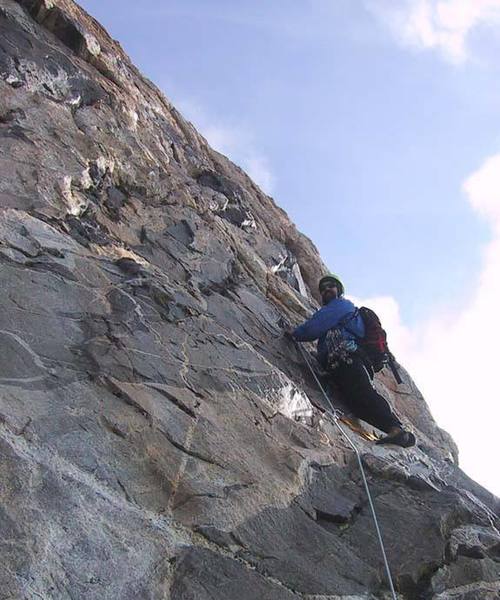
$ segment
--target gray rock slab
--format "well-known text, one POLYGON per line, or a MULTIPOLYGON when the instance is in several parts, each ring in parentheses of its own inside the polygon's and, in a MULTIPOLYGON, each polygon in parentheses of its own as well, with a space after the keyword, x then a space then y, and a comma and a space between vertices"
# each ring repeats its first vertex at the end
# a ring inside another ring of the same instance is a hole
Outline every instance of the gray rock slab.
POLYGON ((205 549, 188 549, 176 560, 171 595, 172 600, 207 600, 215 598, 219 600, 233 600, 237 598, 244 600, 291 600, 297 597, 293 591, 288 590, 277 582, 263 576, 242 561, 235 560, 215 553, 205 549))
POLYGON ((299 508, 293 505, 286 509, 267 509, 252 519, 241 525, 232 532, 233 540, 241 546, 240 555, 253 564, 258 571, 272 576, 287 584, 287 586, 302 593, 317 594, 328 594, 333 591, 344 594, 356 594, 366 588, 378 584, 377 572, 337 536, 327 531, 299 508))
POLYGON ((445 591, 453 586, 459 587, 480 582, 495 583, 500 583, 500 561, 496 561, 486 558, 479 560, 463 557, 459 557, 456 562, 445 566, 438 570, 431 580, 431 586, 433 591, 438 594, 445 591))

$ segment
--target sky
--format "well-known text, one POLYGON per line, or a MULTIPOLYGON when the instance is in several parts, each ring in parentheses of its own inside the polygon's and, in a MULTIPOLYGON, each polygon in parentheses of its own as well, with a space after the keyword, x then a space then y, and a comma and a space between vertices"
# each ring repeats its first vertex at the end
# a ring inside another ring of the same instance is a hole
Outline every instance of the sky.
POLYGON ((500 349, 500 130, 500 0, 141 0, 80 0, 80 4, 106 27, 139 67, 216 148, 245 169, 317 246, 325 263, 344 280, 348 294, 378 311, 388 332, 391 349, 410 372, 425 397, 438 423, 452 434, 459 447, 461 468, 500 497, 500 471, 494 458, 498 453, 499 390, 496 378, 500 349))

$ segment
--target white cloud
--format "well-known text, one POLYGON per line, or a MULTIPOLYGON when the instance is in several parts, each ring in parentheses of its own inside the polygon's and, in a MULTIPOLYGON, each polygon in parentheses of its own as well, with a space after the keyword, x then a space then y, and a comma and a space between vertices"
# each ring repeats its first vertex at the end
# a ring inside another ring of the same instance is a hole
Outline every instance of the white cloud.
POLYGON ((461 467, 470 475, 496 494, 500 496, 500 472, 496 461, 500 422, 499 376, 500 372, 500 317, 498 312, 500 305, 500 154, 489 158, 462 185, 470 205, 491 224, 493 236, 483 251, 481 271, 476 281, 472 281, 464 292, 470 299, 463 311, 450 306, 447 312, 432 317, 410 329, 403 325, 396 300, 386 297, 363 300, 364 304, 373 307, 380 316, 388 332, 390 345, 396 355, 415 379, 439 424, 450 432, 459 446, 461 467))
POLYGON ((244 169, 248 174, 262 189, 268 193, 270 193, 274 186, 274 177, 269 167, 268 160, 262 156, 255 155, 253 156, 249 156, 244 162, 244 169))
POLYGON ((215 120, 207 115, 206 111, 198 104, 188 100, 176 99, 175 103, 186 118, 193 122, 196 128, 214 149, 223 154, 242 167, 265 193, 271 194, 274 188, 275 178, 269 165, 269 159, 259 152, 253 134, 242 125, 229 125, 221 121, 215 120))
POLYGON ((469 33, 475 28, 482 25, 491 25, 500 26, 500 0, 401 0, 397 2, 390 0, 365 0, 365 6, 391 29, 399 41, 408 46, 418 49, 435 49, 439 51, 450 61, 454 63, 460 63, 467 59, 467 48, 466 44, 469 33))
POLYGON ((497 235, 500 236, 500 154, 488 158, 481 167, 466 180, 463 187, 470 200, 471 205, 484 217, 489 219, 497 235))

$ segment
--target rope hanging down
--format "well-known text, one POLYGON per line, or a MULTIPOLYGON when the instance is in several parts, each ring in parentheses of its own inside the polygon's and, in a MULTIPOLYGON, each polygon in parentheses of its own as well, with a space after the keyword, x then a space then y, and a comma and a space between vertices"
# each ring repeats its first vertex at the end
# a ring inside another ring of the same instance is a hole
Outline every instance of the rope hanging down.
POLYGON ((382 555, 393 600, 397 600, 397 598, 393 583, 392 577, 385 550, 385 548, 370 491, 359 451, 342 427, 339 422, 339 411, 335 408, 318 378, 311 365, 304 350, 299 344, 295 343, 296 346, 300 351, 305 362, 313 376, 318 386, 326 400, 331 410, 334 424, 348 443, 355 453, 359 466, 373 519, 382 555))

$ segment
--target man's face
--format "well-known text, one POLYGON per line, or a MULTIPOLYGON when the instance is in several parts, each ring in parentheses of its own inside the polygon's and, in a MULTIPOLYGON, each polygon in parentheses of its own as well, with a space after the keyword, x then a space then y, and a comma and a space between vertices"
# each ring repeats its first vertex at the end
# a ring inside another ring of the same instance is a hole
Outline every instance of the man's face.
POLYGON ((320 290, 323 305, 326 304, 331 300, 338 297, 338 289, 336 281, 326 281, 321 285, 320 290))

